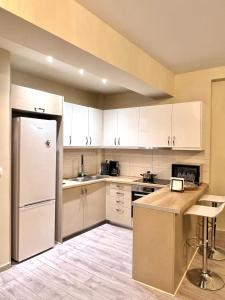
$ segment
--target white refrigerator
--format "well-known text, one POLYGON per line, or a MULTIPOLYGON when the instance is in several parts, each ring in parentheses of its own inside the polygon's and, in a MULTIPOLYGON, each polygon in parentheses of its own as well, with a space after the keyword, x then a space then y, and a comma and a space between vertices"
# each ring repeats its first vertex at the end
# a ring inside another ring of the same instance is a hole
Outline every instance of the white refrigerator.
POLYGON ((39 119, 24 117, 18 117, 13 119, 12 164, 12 258, 17 261, 22 261, 54 246, 55 238, 55 206, 56 184, 56 120, 51 120, 39 119))

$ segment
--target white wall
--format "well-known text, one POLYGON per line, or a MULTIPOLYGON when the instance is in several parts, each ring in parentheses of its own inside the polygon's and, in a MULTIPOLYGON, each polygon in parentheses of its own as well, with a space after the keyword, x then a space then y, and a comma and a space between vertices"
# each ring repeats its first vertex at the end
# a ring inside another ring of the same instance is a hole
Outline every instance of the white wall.
POLYGON ((10 170, 10 129, 11 125, 10 106, 10 100, 9 96, 10 90, 10 56, 8 52, 4 50, 0 49, 0 165, 3 169, 3 175, 0 179, 0 270, 2 269, 10 263, 11 256, 10 245, 10 170))

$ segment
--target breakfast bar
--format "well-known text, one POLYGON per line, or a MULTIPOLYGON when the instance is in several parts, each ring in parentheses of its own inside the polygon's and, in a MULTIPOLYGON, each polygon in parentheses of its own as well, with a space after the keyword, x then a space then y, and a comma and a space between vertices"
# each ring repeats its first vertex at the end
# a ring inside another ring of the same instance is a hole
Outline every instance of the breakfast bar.
POLYGON ((150 286, 161 290, 171 294, 175 294, 195 253, 195 249, 187 245, 187 239, 197 236, 197 219, 192 216, 187 216, 183 214, 188 208, 195 204, 208 189, 208 185, 203 183, 198 187, 194 189, 186 190, 182 193, 175 192, 171 192, 168 186, 159 190, 154 193, 134 201, 133 206, 134 215, 133 216, 133 279, 150 286))

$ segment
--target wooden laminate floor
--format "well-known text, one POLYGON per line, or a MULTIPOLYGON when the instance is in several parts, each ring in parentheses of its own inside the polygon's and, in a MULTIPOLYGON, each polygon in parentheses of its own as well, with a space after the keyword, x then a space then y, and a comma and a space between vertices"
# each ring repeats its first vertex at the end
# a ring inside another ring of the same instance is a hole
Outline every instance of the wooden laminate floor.
MULTIPOLYGON (((88 300, 92 299, 101 300, 105 299, 142 300, 192 299, 199 300, 203 299, 212 300, 225 300, 225 289, 215 292, 203 291, 193 286, 185 279, 177 295, 173 297, 143 286, 131 279, 132 259, 132 231, 107 224, 101 226, 69 240, 62 245, 58 245, 53 249, 39 255, 22 263, 15 265, 8 270, 0 273, 0 299, 35 300, 56 300, 60 299, 71 300, 88 300)), ((210 262, 209 267, 219 273, 225 279, 225 261, 223 262, 210 262)), ((201 262, 201 257, 197 256, 193 263, 193 266, 199 266, 201 262)), ((225 243, 221 243, 225 247, 225 243)))

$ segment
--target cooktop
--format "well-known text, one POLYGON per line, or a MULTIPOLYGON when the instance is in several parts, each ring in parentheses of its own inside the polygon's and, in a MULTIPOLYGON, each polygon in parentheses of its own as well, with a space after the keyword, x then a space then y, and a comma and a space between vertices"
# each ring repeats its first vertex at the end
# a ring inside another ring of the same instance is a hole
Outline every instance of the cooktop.
POLYGON ((171 180, 163 179, 154 178, 153 182, 144 182, 143 179, 139 179, 134 181, 134 182, 138 182, 150 184, 154 184, 167 185, 171 182, 169 181, 171 180))

